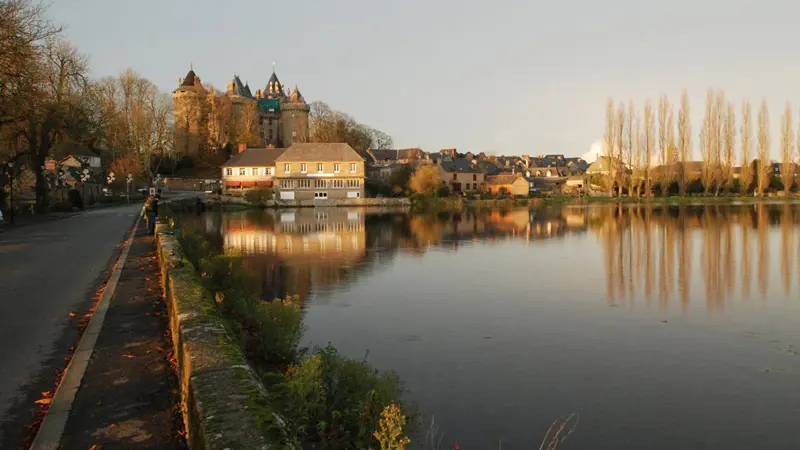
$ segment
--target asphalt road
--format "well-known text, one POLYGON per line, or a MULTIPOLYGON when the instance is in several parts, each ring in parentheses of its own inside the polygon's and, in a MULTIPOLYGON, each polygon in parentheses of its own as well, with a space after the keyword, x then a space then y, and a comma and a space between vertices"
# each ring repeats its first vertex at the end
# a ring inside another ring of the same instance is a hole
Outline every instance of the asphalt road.
POLYGON ((42 390, 52 390, 55 371, 63 367, 63 360, 78 335, 74 325, 79 318, 70 318, 71 311, 81 315, 91 307, 93 296, 105 278, 110 265, 119 253, 120 245, 139 212, 141 204, 95 210, 61 220, 55 220, 0 232, 0 449, 17 447, 24 423, 30 420, 34 400, 40 397, 42 390))

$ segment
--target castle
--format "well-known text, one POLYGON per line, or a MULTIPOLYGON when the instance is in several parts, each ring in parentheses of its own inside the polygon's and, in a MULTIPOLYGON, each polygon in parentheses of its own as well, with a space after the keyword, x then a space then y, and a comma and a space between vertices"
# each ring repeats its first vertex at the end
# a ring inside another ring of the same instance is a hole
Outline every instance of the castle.
POLYGON ((238 76, 234 75, 224 94, 219 94, 203 86, 199 77, 191 67, 186 76, 179 80, 179 87, 172 92, 174 105, 175 149, 180 155, 201 156, 205 151, 231 144, 235 150, 247 145, 265 147, 286 148, 295 142, 307 142, 309 137, 309 118, 310 108, 297 88, 285 90, 274 71, 263 91, 258 89, 254 96, 248 84, 243 84, 238 76))

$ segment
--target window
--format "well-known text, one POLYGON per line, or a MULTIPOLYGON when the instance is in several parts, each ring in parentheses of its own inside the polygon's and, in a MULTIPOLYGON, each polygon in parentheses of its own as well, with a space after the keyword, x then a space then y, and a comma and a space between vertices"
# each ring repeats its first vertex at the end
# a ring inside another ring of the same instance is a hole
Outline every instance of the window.
POLYGON ((281 180, 281 188, 293 188, 294 186, 294 180, 281 180))
POLYGON ((296 137, 297 136, 297 132, 296 131, 292 131, 292 137, 296 137))
POLYGON ((244 168, 240 168, 239 171, 239 175, 241 176, 245 176, 246 174, 246 169, 244 168))
POLYGON ((314 194, 314 198, 317 199, 327 199, 328 195, 327 196, 327 192, 315 192, 314 194))
POLYGON ((473 181, 477 181, 477 174, 473 174, 473 181))
POLYGON ((307 180, 307 179, 305 180, 298 180, 299 182, 299 187, 302 188, 310 188, 311 186, 311 180, 307 180))
POLYGON ((303 173, 307 173, 307 163, 301 163, 300 166, 300 172, 303 173))
POLYGON ((340 163, 334 163, 333 165, 333 169, 334 173, 339 173, 340 171, 340 163))
POLYGON ((232 176, 233 174, 233 169, 231 168, 226 168, 226 175, 228 176, 232 176))
POLYGON ((349 168, 351 173, 353 173, 357 172, 357 168, 356 163, 350 163, 349 168))
POLYGON ((259 168, 252 168, 252 175, 254 176, 258 176, 259 174, 259 168))
POLYGON ((326 188, 327 186, 327 180, 314 180, 314 187, 317 188, 326 188))
POLYGON ((455 172, 453 175, 453 180, 457 180, 457 175, 455 172))
POLYGON ((323 163, 317 163, 317 173, 323 173, 323 163))
POLYGON ((290 164, 286 163, 284 165, 284 173, 290 173, 290 164))
POLYGON ((267 175, 273 175, 272 170, 270 167, 265 167, 264 170, 264 174, 267 175))

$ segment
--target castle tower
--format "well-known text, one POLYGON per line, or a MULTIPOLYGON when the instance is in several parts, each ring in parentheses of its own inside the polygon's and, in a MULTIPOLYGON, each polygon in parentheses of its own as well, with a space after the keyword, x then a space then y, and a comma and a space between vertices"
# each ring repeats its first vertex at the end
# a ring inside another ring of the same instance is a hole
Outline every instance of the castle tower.
POLYGON ((296 86, 288 98, 281 105, 281 109, 280 113, 281 119, 281 127, 282 143, 285 147, 289 147, 293 143, 301 143, 309 141, 309 119, 310 107, 305 101, 299 90, 296 86))
POLYGON ((239 144, 250 145, 264 145, 262 126, 262 120, 258 108, 257 101, 253 96, 247 83, 242 83, 241 79, 235 74, 232 81, 227 84, 226 95, 231 99, 231 112, 234 119, 235 127, 229 135, 230 142, 235 148, 239 148, 239 144))
POLYGON ((265 88, 260 92, 261 96, 257 101, 260 116, 262 141, 265 145, 279 148, 283 147, 281 136, 281 116, 280 112, 285 96, 282 85, 274 71, 273 72, 265 88))
POLYGON ((204 100, 207 93, 201 82, 200 77, 196 75, 191 66, 189 71, 183 79, 179 79, 179 87, 172 92, 174 106, 174 123, 175 149, 179 154, 196 157, 202 153, 205 149, 207 129, 207 116, 204 106, 204 100))

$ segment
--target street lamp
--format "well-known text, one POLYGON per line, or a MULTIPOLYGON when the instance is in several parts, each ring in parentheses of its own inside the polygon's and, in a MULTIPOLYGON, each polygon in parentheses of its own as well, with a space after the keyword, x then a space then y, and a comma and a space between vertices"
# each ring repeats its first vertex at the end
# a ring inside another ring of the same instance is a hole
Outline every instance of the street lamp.
POLYGON ((80 176, 80 180, 82 184, 82 197, 85 197, 85 185, 88 181, 90 178, 89 170, 84 168, 80 176))
POLYGON ((130 198, 129 200, 130 194, 130 186, 133 180, 133 178, 132 174, 128 174, 126 178, 126 198, 128 205, 130 202, 130 198))

